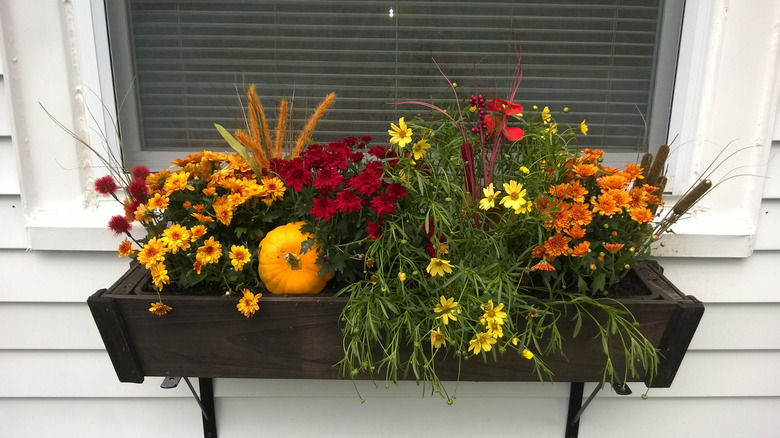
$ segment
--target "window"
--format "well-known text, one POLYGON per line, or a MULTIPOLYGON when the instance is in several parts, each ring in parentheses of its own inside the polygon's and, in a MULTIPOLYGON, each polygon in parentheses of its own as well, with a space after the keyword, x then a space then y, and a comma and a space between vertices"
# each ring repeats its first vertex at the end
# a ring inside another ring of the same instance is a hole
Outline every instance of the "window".
POLYGON ((542 2, 508 0, 489 2, 421 1, 220 1, 127 0, 106 3, 117 101, 124 102, 118 113, 129 161, 158 167, 190 150, 225 147, 213 123, 238 128, 243 117, 239 98, 247 84, 255 83, 271 119, 281 97, 294 97, 293 123, 301 123, 326 94, 335 90, 339 97, 316 131, 316 141, 330 141, 357 134, 385 138, 389 120, 422 109, 411 106, 395 108, 387 103, 419 99, 451 106, 453 95, 431 59, 435 59, 448 78, 458 83, 464 100, 473 89, 486 96, 507 97, 518 53, 522 55, 522 82, 516 99, 530 111, 530 105, 549 106, 554 113, 568 105, 570 112, 558 120, 575 124, 586 118, 590 127, 588 144, 616 152, 639 152, 665 141, 683 2, 632 0, 569 0, 542 2))

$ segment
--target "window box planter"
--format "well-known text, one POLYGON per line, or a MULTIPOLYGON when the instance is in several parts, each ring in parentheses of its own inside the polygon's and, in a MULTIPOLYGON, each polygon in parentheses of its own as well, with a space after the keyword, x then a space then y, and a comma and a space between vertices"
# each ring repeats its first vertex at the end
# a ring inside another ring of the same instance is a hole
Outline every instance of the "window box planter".
MULTIPOLYGON (((157 296, 136 293, 137 287, 148 280, 147 271, 136 263, 110 288, 97 291, 87 301, 120 381, 141 383, 146 376, 192 376, 214 378, 280 378, 335 379, 341 377, 336 363, 343 357, 342 332, 339 326, 340 313, 348 298, 323 294, 311 296, 284 296, 264 295, 260 301, 260 310, 251 318, 245 318, 236 312, 236 300, 207 296, 164 296, 164 301, 175 309, 163 317, 154 316, 147 310, 157 296)), ((627 297, 616 299, 630 310, 640 324, 640 331, 662 352, 658 372, 652 381, 646 378, 629 380, 643 380, 652 387, 670 387, 704 311, 703 305, 695 297, 683 295, 664 275, 656 262, 642 262, 633 268, 621 285, 627 297)), ((605 358, 599 340, 594 338, 595 328, 584 325, 577 337, 572 338, 573 322, 560 325, 566 357, 546 356, 545 361, 553 372, 555 381, 572 382, 601 381, 605 358)), ((473 357, 461 362, 459 379, 469 381, 536 381, 531 362, 515 354, 505 354, 495 361, 473 357)), ((441 358, 436 369, 441 380, 458 380, 459 363, 453 356, 441 358)))

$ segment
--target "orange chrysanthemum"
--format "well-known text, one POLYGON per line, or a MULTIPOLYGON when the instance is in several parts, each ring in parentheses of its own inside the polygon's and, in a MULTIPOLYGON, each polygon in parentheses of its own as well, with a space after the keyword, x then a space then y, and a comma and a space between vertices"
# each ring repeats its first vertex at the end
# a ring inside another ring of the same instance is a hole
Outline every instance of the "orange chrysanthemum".
POLYGON ((133 252, 133 248, 132 243, 127 238, 120 243, 118 250, 118 254, 119 253, 118 257, 126 257, 130 256, 133 252))
POLYGON ((571 253, 571 256, 576 257, 582 257, 586 255, 590 250, 590 243, 589 241, 586 241, 574 246, 571 253))
POLYGON ((568 254, 571 250, 567 244, 571 241, 571 237, 564 236, 559 233, 554 236, 550 237, 544 244, 545 251, 545 255, 552 258, 562 255, 568 254))
POLYGON ((613 253, 618 251, 624 247, 625 246, 624 244, 616 243, 606 243, 603 245, 606 250, 613 253))
POLYGON ((622 190, 626 189, 630 181, 623 176, 619 174, 615 175, 607 175, 602 177, 598 179, 597 185, 603 190, 615 189, 622 190))
POLYGON ((567 230, 566 229, 566 234, 572 238, 575 239, 581 238, 585 237, 586 231, 582 227, 578 225, 575 225, 567 230))
POLYGON ((546 271, 554 271, 556 270, 554 266, 545 260, 543 260, 531 267, 532 272, 533 271, 539 271, 537 270, 546 271))
POLYGON ((583 160, 588 161, 595 162, 605 154, 605 151, 598 149, 591 149, 587 148, 582 150, 583 156, 583 160))
POLYGON ((572 168, 576 175, 583 178, 588 177, 595 175, 598 171, 599 167, 593 164, 578 164, 572 168))
POLYGON ((645 208, 638 208, 630 210, 630 216, 636 223, 642 224, 653 220, 653 214, 649 209, 645 208))
POLYGON ((587 204, 580 203, 576 203, 571 206, 570 213, 572 223, 583 227, 588 225, 592 220, 593 216, 593 212, 590 211, 587 204))

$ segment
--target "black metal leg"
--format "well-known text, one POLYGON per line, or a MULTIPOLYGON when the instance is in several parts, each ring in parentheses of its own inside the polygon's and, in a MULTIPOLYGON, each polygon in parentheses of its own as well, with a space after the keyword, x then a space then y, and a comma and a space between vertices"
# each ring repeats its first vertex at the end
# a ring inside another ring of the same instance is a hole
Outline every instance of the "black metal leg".
POLYGON ((584 382, 572 382, 570 390, 569 403, 566 427, 565 438, 577 438, 579 429, 579 418, 580 410, 582 407, 582 400, 584 389, 584 382))
POLYGON ((203 422, 204 438, 217 438, 216 420, 213 389, 213 383, 211 378, 199 378, 201 407, 203 412, 203 422))

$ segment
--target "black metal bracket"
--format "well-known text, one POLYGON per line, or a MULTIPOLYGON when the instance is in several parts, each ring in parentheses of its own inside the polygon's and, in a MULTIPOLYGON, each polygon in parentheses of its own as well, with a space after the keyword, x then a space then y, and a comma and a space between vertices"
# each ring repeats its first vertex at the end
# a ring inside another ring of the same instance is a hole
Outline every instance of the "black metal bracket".
MULTIPOLYGON (((598 384, 584 402, 582 401, 584 389, 584 382, 572 382, 570 390, 566 429, 565 434, 565 438, 577 438, 579 431, 579 421, 585 410, 598 393, 604 385, 598 384)), ((626 384, 613 383, 612 386, 616 393, 620 395, 630 395, 632 392, 626 384)))
MULTIPOLYGON (((183 377, 197 403, 201 409, 204 434, 204 438, 217 438, 216 425, 216 418, 214 404, 213 383, 211 378, 198 378, 199 384, 200 396, 195 390, 188 377, 183 377)), ((182 377, 166 377, 161 384, 161 388, 166 389, 171 389, 177 387, 182 377)))

